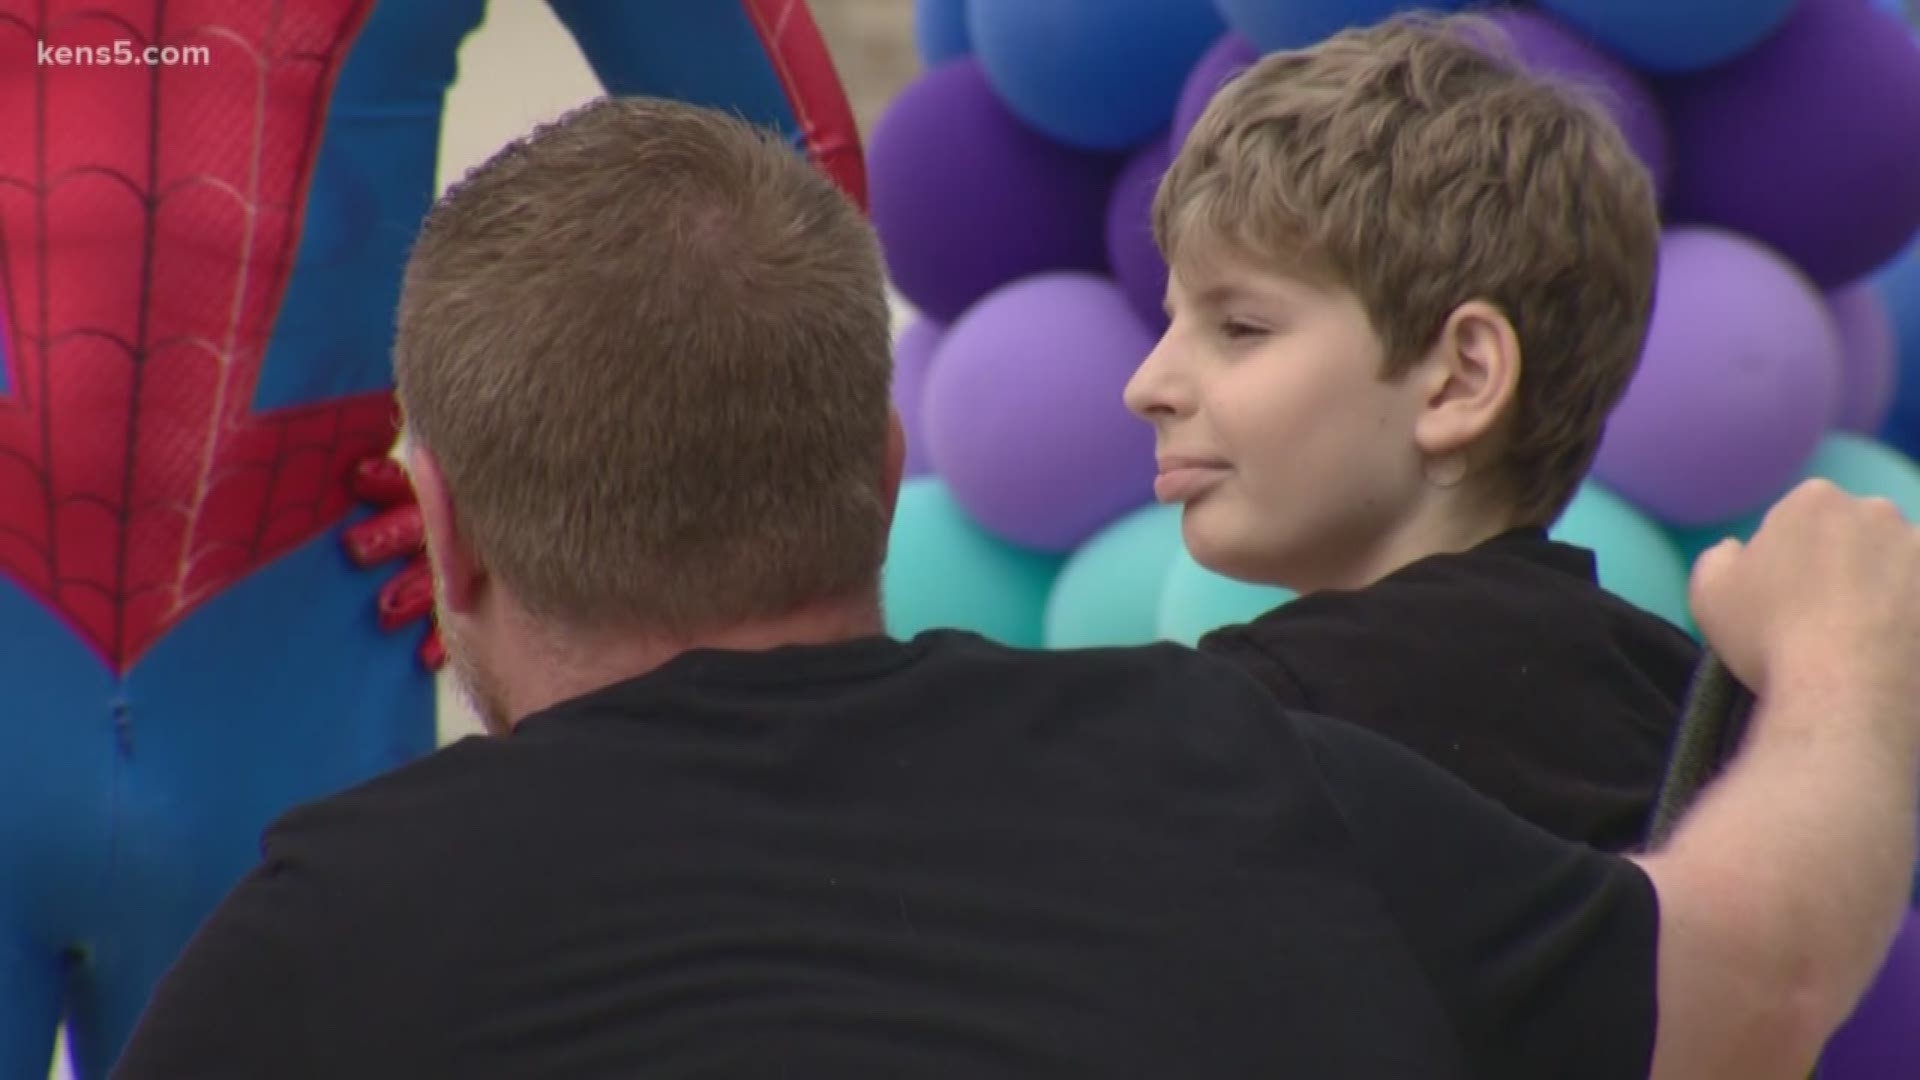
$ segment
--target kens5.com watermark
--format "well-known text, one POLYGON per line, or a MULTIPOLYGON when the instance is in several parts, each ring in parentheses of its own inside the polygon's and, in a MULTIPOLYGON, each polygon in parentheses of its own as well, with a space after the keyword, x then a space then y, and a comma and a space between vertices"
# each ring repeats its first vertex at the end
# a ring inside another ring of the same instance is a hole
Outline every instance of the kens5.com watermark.
POLYGON ((52 46, 43 41, 38 43, 38 63, 47 66, 126 66, 130 65, 163 66, 183 65, 198 66, 211 64, 211 48, 207 46, 150 46, 136 47, 131 41, 119 40, 110 45, 52 46))

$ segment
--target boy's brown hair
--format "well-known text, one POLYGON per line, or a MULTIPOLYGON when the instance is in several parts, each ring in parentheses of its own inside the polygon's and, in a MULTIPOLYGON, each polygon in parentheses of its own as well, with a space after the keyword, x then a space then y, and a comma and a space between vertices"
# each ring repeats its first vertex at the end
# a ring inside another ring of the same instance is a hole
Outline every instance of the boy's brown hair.
POLYGON ((487 566, 536 615, 573 626, 693 633, 877 586, 889 525, 882 464, 889 430, 890 325, 878 244, 857 208, 778 135, 717 112, 659 99, 600 99, 504 148, 446 193, 425 221, 405 274, 395 350, 396 379, 409 436, 438 459, 464 535, 487 566))
POLYGON ((1152 215, 1156 239, 1172 265, 1188 243, 1222 242, 1263 265, 1355 291, 1386 348, 1385 378, 1398 378, 1422 357, 1457 306, 1477 298, 1497 305, 1515 327, 1524 362, 1503 450, 1506 482, 1520 522, 1546 525, 1566 507, 1592 463, 1608 417, 1636 370, 1651 313, 1661 227, 1651 180, 1612 120, 1578 88, 1555 85, 1525 71, 1507 55, 1498 27, 1477 18, 1414 15, 1339 34, 1309 49, 1268 55, 1220 90, 1182 147, 1156 196, 1152 215))

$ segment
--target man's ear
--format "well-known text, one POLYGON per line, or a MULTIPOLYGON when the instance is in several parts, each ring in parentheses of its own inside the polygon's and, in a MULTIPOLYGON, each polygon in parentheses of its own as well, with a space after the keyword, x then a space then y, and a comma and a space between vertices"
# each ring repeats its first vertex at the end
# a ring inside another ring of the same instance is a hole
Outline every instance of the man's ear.
POLYGON ((410 441, 403 447, 403 457, 421 514, 427 551, 438 583, 438 603, 450 612, 464 614, 473 610, 486 575, 482 564, 461 532, 444 474, 432 452, 410 441))
POLYGON ((897 408, 890 408, 888 436, 883 458, 881 494, 890 524, 896 508, 900 489, 903 482, 907 452, 907 440, 902 419, 897 408))
POLYGON ((1491 303, 1475 299, 1453 310, 1432 348, 1415 371, 1422 388, 1421 411, 1414 430, 1416 444, 1431 458, 1465 458, 1511 411, 1517 396, 1523 361, 1516 331, 1504 312, 1491 303))

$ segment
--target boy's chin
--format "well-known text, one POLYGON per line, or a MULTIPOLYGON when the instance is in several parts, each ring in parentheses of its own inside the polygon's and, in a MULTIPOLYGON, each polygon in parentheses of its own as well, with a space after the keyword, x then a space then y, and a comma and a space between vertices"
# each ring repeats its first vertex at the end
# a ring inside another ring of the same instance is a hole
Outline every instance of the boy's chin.
POLYGON ((1256 530, 1231 528, 1229 522, 1210 520, 1204 512, 1190 507, 1183 517, 1183 539, 1189 554, 1202 567, 1218 575, 1245 583, 1287 588, 1285 568, 1289 561, 1287 552, 1275 546, 1270 536, 1262 537, 1256 530))

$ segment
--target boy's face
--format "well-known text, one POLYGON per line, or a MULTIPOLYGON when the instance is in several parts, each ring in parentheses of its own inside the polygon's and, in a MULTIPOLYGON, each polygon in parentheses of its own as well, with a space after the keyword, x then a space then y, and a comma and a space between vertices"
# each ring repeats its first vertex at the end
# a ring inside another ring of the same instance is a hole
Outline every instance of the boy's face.
POLYGON ((1384 350, 1357 295, 1266 271, 1218 250, 1204 258, 1173 267, 1168 292, 1170 327, 1124 391, 1128 409, 1155 425, 1160 468, 1155 494, 1162 502, 1183 504, 1183 535, 1199 563, 1227 576, 1306 590, 1362 586, 1372 579, 1422 497, 1422 456, 1412 437, 1422 398, 1411 381, 1383 381, 1384 350))

